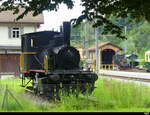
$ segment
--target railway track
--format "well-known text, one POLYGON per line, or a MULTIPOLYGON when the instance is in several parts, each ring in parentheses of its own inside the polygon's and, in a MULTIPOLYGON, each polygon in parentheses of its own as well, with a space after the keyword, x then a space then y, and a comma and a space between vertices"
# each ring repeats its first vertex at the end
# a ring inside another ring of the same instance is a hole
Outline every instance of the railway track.
POLYGON ((117 71, 112 71, 100 70, 100 73, 99 74, 106 77, 116 78, 130 80, 139 81, 146 82, 150 82, 150 73, 140 72, 131 72, 117 71))

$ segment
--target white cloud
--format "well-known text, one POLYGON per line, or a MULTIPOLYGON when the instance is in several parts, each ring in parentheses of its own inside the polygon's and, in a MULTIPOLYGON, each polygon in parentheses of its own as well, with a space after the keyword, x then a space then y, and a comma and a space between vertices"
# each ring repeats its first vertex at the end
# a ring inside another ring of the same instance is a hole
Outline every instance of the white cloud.
POLYGON ((73 18, 76 18, 81 15, 81 13, 83 9, 83 8, 80 4, 80 0, 76 0, 75 3, 75 7, 74 5, 73 9, 68 9, 66 5, 62 4, 57 12, 53 11, 50 12, 46 11, 43 12, 44 16, 44 24, 42 25, 41 26, 38 30, 39 31, 50 30, 54 29, 55 30, 59 30, 60 25, 62 25, 63 21, 69 21, 73 18))

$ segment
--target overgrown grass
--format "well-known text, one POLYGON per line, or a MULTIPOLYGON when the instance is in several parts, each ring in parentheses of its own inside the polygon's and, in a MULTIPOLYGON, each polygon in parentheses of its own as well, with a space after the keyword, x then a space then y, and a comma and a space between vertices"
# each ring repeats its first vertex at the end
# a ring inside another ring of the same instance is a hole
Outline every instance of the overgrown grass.
POLYGON ((110 111, 108 112, 115 111, 140 111, 138 112, 150 111, 150 89, 149 87, 142 84, 136 84, 133 82, 127 82, 114 80, 102 79, 96 82, 96 85, 97 87, 91 96, 85 96, 84 98, 78 97, 80 98, 77 98, 74 96, 67 97, 63 97, 62 102, 58 107, 53 110, 54 111, 75 111, 94 112, 98 111, 103 112, 110 111))
POLYGON ((95 84, 97 88, 94 91, 91 96, 85 95, 86 96, 80 95, 77 99, 75 95, 66 96, 62 96, 61 100, 59 103, 53 102, 51 102, 38 98, 35 96, 24 93, 24 88, 20 87, 21 81, 18 79, 12 79, 2 80, 0 84, 1 84, 0 91, 0 104, 3 105, 3 101, 5 92, 6 84, 7 84, 9 89, 17 99, 21 105, 23 107, 20 107, 19 103, 18 105, 12 96, 8 95, 8 105, 6 102, 4 107, 2 109, 2 105, 0 108, 0 111, 19 111, 44 112, 42 111, 49 112, 100 112, 130 112, 149 112, 150 110, 150 87, 146 86, 141 83, 140 84, 136 84, 133 82, 128 82, 113 80, 111 79, 101 78, 95 84))
POLYGON ((135 83, 131 81, 131 82, 120 81, 104 79, 102 80, 97 82, 99 86, 99 88, 97 88, 93 94, 95 97, 96 95, 97 100, 100 100, 101 102, 102 109, 108 109, 109 106, 110 108, 110 109, 127 108, 127 109, 138 108, 143 108, 150 107, 149 103, 150 101, 150 87, 147 86, 142 84, 143 83, 137 84, 135 84, 135 83))
POLYGON ((55 105, 54 103, 49 103, 48 101, 38 97, 34 96, 30 94, 25 93, 25 89, 19 85, 21 85, 21 80, 19 79, 7 79, 5 80, 1 80, 0 87, 0 111, 7 111, 11 112, 16 111, 14 112, 19 111, 17 112, 21 111, 25 111, 24 112, 28 111, 33 112, 40 111, 38 112, 47 111, 55 105), (8 89, 13 95, 13 96, 9 93, 6 95, 5 96, 6 88, 7 86, 8 88, 8 89), (6 98, 4 102, 4 97, 8 98, 7 99, 6 98))

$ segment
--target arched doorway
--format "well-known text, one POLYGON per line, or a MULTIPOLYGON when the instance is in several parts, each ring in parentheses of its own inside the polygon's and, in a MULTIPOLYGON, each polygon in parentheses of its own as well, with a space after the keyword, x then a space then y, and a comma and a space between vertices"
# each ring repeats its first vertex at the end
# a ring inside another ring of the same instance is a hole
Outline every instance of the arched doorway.
POLYGON ((105 49, 104 51, 103 49, 101 56, 102 54, 102 59, 101 60, 102 62, 100 63, 105 64, 112 64, 113 62, 113 56, 115 55, 115 51, 111 49, 105 49))

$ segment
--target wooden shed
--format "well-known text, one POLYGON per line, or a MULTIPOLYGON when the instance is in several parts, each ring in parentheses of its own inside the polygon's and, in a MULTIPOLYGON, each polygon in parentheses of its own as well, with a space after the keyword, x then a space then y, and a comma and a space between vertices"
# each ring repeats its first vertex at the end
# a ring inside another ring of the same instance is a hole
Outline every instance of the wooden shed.
MULTIPOLYGON (((98 57, 100 58, 99 61, 100 64, 113 64, 113 56, 118 52, 122 50, 122 48, 110 42, 100 42, 99 44, 99 48, 98 46, 100 56, 98 57)), ((95 55, 95 48, 96 50, 95 46, 93 46, 89 48, 89 58, 93 60, 96 60, 95 55)))

